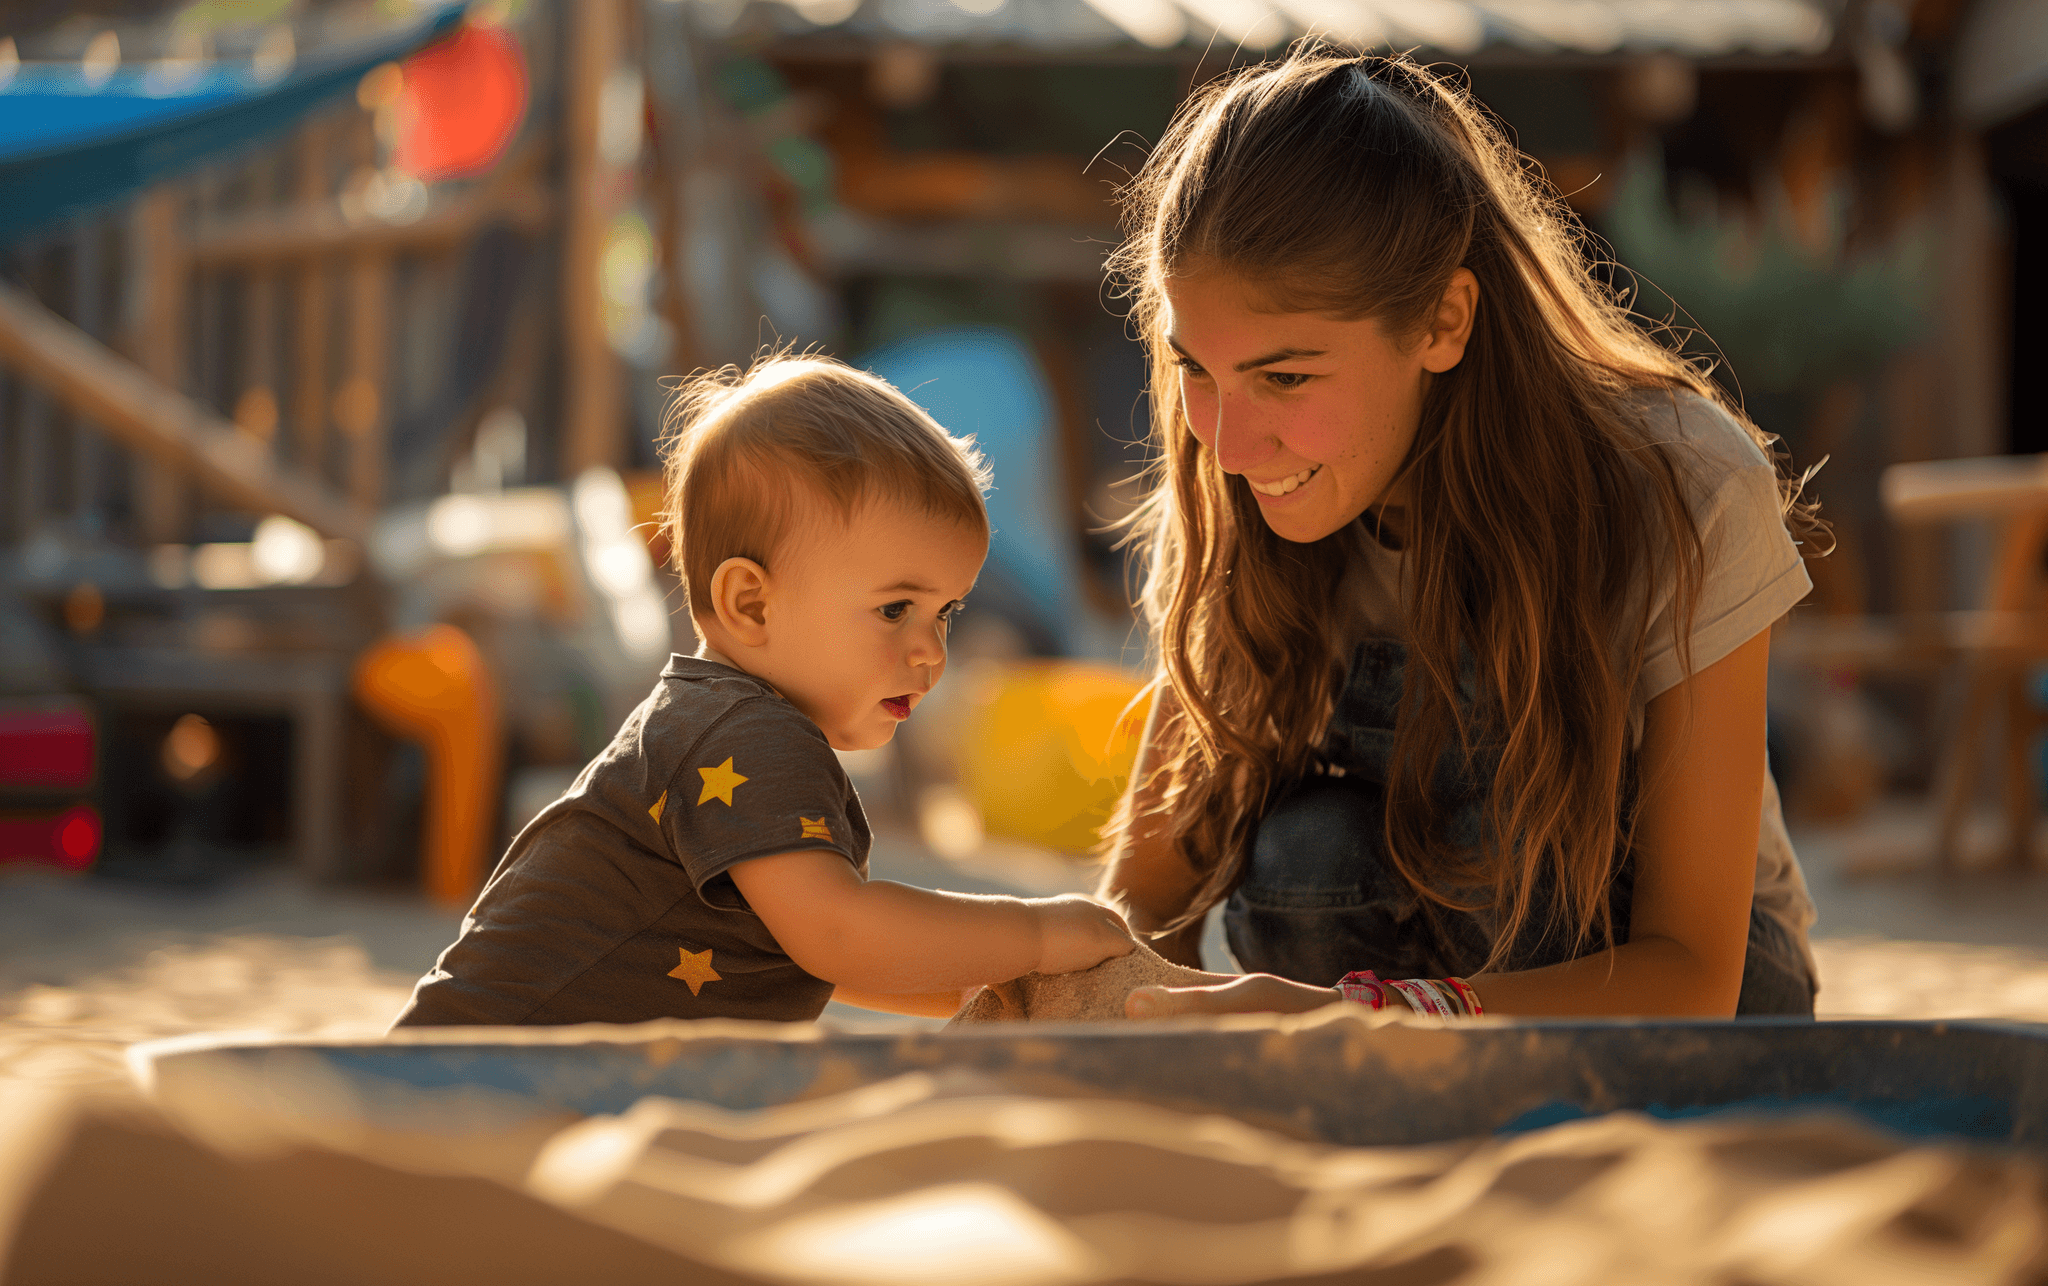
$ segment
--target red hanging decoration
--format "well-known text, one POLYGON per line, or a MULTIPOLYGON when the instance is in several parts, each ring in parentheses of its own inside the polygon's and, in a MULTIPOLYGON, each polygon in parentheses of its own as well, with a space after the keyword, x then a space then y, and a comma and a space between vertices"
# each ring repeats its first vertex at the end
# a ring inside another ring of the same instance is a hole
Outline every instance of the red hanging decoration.
POLYGON ((504 26, 469 24, 402 63, 403 85, 398 103, 400 134, 393 160, 397 167, 426 182, 474 175, 494 165, 517 132, 528 103, 528 74, 523 52, 515 35, 504 26))

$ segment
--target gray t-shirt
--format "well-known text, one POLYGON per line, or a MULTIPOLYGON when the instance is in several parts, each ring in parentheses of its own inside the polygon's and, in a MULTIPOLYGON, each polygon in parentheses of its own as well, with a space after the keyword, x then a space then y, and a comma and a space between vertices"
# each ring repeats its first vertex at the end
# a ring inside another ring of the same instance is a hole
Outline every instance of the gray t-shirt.
POLYGON ((716 662, 673 656, 650 696, 628 717, 611 744, 516 837, 466 918, 460 935, 419 983, 395 1025, 556 1024, 706 1017, 809 1020, 821 1013, 834 988, 795 965, 748 906, 728 871, 749 858, 809 849, 838 851, 865 877, 871 832, 856 794, 820 728, 762 680, 716 662))
MULTIPOLYGON (((1703 543, 1703 576, 1690 633, 1692 669, 1704 670, 1777 621, 1812 589, 1802 558, 1783 521, 1776 470, 1739 423, 1720 406, 1692 392, 1667 393, 1659 390, 1642 392, 1638 400, 1650 438, 1676 447, 1672 455, 1703 543)), ((1406 559, 1369 536, 1357 542, 1359 554, 1349 563, 1331 626, 1343 644, 1366 638, 1400 638, 1405 633, 1406 559)), ((1755 901, 1789 930, 1813 965, 1806 934, 1817 916, 1786 830, 1776 785, 1767 774, 1758 846, 1755 901)), ((1648 586, 1652 613, 1642 673, 1632 704, 1632 724, 1639 739, 1643 711, 1649 701, 1683 681, 1672 608, 1674 586, 1663 578, 1648 586)))

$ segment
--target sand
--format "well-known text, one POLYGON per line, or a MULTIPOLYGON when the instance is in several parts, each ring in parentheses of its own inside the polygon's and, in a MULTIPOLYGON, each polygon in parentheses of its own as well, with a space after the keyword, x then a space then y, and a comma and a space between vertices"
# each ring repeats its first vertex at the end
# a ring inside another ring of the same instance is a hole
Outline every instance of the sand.
POLYGON ((2044 1177, 2037 1161, 1962 1149, 1906 1149, 1845 1119, 1668 1124, 1625 1113, 1517 1137, 1423 1147, 1356 1149, 1307 1144, 1228 1119, 1102 1099, 1050 1100, 1003 1093, 1000 1087, 915 1074, 825 1101, 750 1116, 650 1098, 620 1118, 598 1118, 562 1132, 535 1162, 526 1190, 699 1261, 779 1280, 893 1283, 924 1280, 1033 1283, 1241 1283, 1344 1274, 1345 1281, 1435 1283, 1857 1282, 2024 1280, 2044 1267, 2044 1177))
POLYGON ((2048 1263, 2048 1187, 2037 1159, 1963 1148, 1905 1148, 1844 1118, 1663 1123, 1624 1113, 1516 1136, 1419 1147, 1346 1149, 1303 1142, 1233 1120, 1133 1102, 1026 1095, 987 1077, 915 1073, 841 1094, 748 1114, 656 1098, 558 1130, 522 1176, 479 1179, 440 1158, 432 1173, 379 1153, 373 1140, 317 1146, 244 1128, 217 1135, 175 1126, 135 1105, 0 1102, 0 1280, 14 1286, 85 1282, 532 1284, 568 1281, 1005 1286, 1216 1286, 1281 1281, 1433 1286, 1853 1283, 1857 1286, 2040 1281, 2048 1263))
MULTIPOLYGON (((1998 1282, 2046 1280, 2040 1163, 2031 1158, 1964 1148, 1905 1147, 1847 1121, 1669 1123, 1619 1115, 1510 1138, 1425 1148, 1352 1150, 1307 1145, 1239 1122, 1105 1100, 1051 1100, 1001 1084, 911 1079, 747 1118, 655 1099, 542 1139, 531 1173, 423 1172, 410 1158, 364 1149, 186 1133, 141 1102, 122 1064, 129 1042, 191 1032, 236 1030, 320 1038, 381 1032, 454 923, 424 906, 269 881, 203 896, 148 895, 102 884, 0 874, 0 1282, 413 1283, 686 1280, 696 1282, 1228 1283, 1317 1278, 1374 1283, 1792 1283, 1998 1282)), ((2048 946, 1931 941, 1951 927, 2038 920, 2041 884, 1958 884, 1891 894, 1892 936, 1819 939, 1824 1016, 2048 1018, 2048 946)), ((1114 1016, 1129 989, 1177 967, 1140 954, 1067 979, 1026 979, 989 992, 957 1020, 1114 1016)), ((1886 893, 1869 884, 1830 890, 1823 927, 1858 923, 1841 910, 1886 893)), ((943 872, 889 874, 943 886, 943 872)))
POLYGON ((410 993, 411 979, 372 968, 361 946, 347 938, 301 940, 265 935, 218 935, 196 942, 172 944, 151 950, 136 964, 80 978, 67 986, 34 984, 0 1000, 0 1079, 121 1090, 128 1084, 123 1051, 133 1042, 202 1031, 245 1030, 314 1038, 374 1035, 385 1030, 410 993))
POLYGON ((1125 1019, 1125 1000, 1133 989, 1144 985, 1199 986, 1228 982, 1231 975, 1211 973, 1168 962, 1140 941, 1129 954, 1111 959, 1085 971, 1056 975, 1030 973, 1005 983, 980 988, 946 1026, 1015 1021, 1112 1021, 1125 1019))

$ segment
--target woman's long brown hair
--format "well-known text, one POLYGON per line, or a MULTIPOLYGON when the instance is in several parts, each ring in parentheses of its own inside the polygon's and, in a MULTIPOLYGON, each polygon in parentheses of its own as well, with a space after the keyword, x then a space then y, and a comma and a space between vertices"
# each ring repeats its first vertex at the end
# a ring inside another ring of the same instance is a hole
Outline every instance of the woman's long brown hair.
MULTIPOLYGON (((1267 527, 1244 480, 1225 474, 1188 426, 1161 321, 1164 283, 1189 266, 1219 267, 1257 286, 1281 308, 1373 319, 1398 342, 1421 341, 1457 268, 1478 278, 1477 312, 1463 361, 1431 383, 1404 476, 1413 500, 1402 537, 1412 589, 1406 621, 1408 656, 1387 787, 1385 850, 1427 905, 1485 911, 1495 928, 1494 965, 1526 927, 1565 934, 1577 951, 1614 940, 1607 894, 1632 830, 1624 778, 1655 577, 1669 577, 1681 668, 1691 671, 1689 639, 1704 555, 1671 446, 1645 429, 1644 394, 1721 396, 1712 381, 1633 321, 1625 304, 1592 276, 1583 226, 1461 85, 1403 58, 1341 57, 1304 44, 1280 61, 1224 77, 1193 94, 1124 195, 1128 238, 1113 262, 1149 351, 1158 479, 1130 522, 1148 554, 1143 603, 1178 714, 1155 727, 1157 808, 1201 883, 1176 927, 1199 917, 1238 882, 1258 818, 1288 783, 1310 772, 1348 662, 1324 609, 1364 537, 1360 523, 1307 545, 1285 541, 1267 527), (1445 836, 1428 789, 1442 755, 1454 750, 1493 768, 1480 845, 1462 848, 1445 836)), ((1796 479, 1783 478, 1784 513, 1796 536, 1822 530, 1796 479)), ((1106 831, 1111 839, 1137 825, 1134 788, 1106 831)), ((1775 441, 1736 415, 1769 458, 1775 441)))

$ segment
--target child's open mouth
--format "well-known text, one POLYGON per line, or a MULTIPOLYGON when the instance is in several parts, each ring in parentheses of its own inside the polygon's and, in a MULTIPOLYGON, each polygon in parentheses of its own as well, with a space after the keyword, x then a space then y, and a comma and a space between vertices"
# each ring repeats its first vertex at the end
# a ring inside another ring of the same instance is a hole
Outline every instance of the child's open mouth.
POLYGON ((882 703, 897 719, 908 719, 911 709, 911 698, 907 695, 883 699, 882 703))

